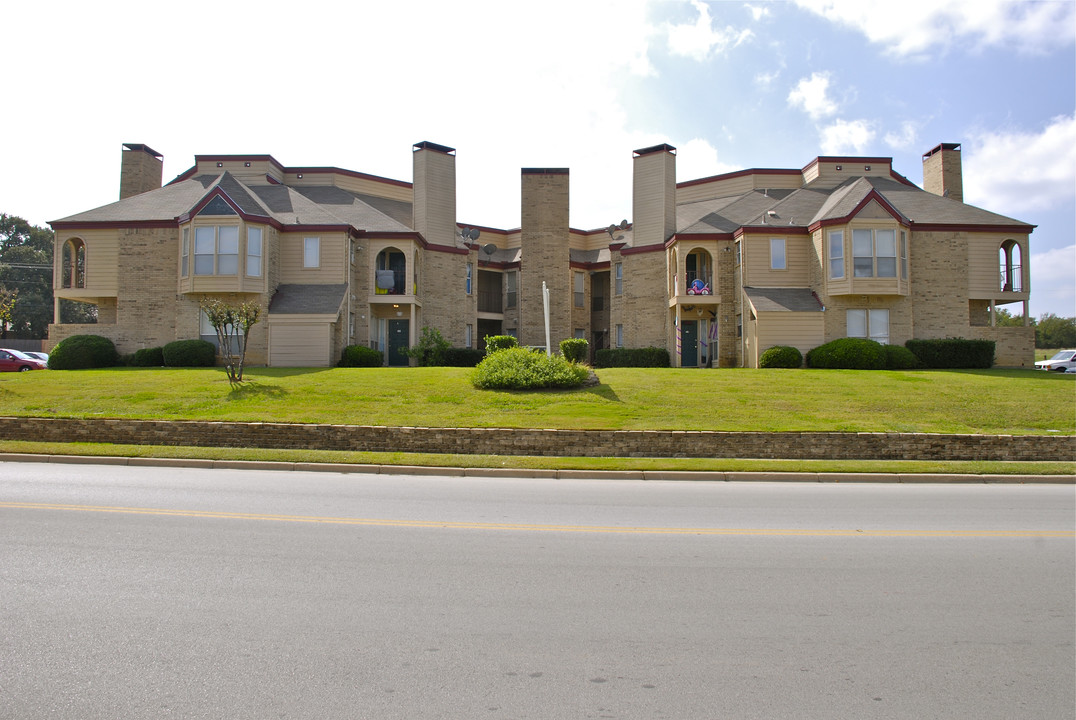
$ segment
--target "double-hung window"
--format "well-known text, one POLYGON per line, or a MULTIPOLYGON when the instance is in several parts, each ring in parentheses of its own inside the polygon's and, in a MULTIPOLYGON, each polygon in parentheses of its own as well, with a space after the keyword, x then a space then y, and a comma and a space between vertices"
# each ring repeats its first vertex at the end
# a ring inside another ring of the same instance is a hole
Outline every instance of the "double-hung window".
POLYGON ((883 344, 887 344, 889 340, 889 309, 849 309, 846 314, 847 329, 846 333, 848 337, 868 338, 883 344))
POLYGON ((516 271, 511 271, 506 273, 505 277, 506 283, 506 300, 505 304, 506 308, 511 308, 516 307, 517 303, 518 283, 518 275, 516 271))
POLYGON ((180 267, 181 273, 181 277, 187 277, 189 273, 190 249, 190 228, 183 228, 182 233, 181 258, 181 263, 180 267))
POLYGON ((585 301, 585 285, 584 274, 581 272, 574 272, 574 307, 584 307, 585 301))
POLYGON ((194 249, 194 275, 238 275, 239 243, 238 226, 203 226, 195 228, 194 249))
POLYGON ((247 231, 246 275, 249 277, 260 277, 262 273, 263 239, 263 232, 261 228, 256 228, 250 227, 247 231))
POLYGON ((829 277, 832 279, 839 279, 844 278, 844 242, 843 231, 834 231, 829 233, 828 239, 829 243, 828 255, 829 263, 829 277))
POLYGON ((465 290, 467 295, 472 295, 473 271, 474 268, 473 263, 467 262, 466 267, 465 290))
POLYGON ((853 268, 855 277, 870 277, 897 278, 897 253, 896 230, 853 229, 853 268))
POLYGON ((614 265, 615 294, 619 296, 623 294, 623 264, 618 262, 614 265))

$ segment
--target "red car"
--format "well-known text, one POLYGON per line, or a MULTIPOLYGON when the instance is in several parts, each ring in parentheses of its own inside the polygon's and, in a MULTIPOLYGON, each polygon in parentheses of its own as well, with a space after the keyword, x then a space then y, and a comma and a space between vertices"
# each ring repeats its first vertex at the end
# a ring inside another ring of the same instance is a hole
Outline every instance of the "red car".
POLYGON ((0 371, 19 371, 42 370, 47 368, 47 364, 43 361, 25 354, 19 351, 11 349, 0 348, 0 371))

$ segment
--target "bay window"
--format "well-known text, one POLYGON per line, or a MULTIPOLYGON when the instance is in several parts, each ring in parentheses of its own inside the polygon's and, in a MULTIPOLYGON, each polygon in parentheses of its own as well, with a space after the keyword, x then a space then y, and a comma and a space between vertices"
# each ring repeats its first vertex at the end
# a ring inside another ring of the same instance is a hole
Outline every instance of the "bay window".
POLYGON ((828 252, 829 264, 829 277, 835 279, 839 279, 844 277, 844 248, 843 231, 834 231, 829 233, 829 248, 828 252))
POLYGON ((876 277, 893 278, 897 277, 897 254, 896 231, 891 229, 853 229, 852 245, 854 277, 876 277))
POLYGON ((248 228, 247 237, 246 274, 249 277, 260 277, 262 273, 263 235, 261 228, 248 228))

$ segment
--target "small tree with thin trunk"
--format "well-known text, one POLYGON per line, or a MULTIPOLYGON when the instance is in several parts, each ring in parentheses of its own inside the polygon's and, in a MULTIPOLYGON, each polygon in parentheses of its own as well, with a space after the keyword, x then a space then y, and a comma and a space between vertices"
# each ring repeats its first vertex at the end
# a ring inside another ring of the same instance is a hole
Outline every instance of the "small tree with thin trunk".
POLYGON ((8 326, 12 321, 14 308, 18 294, 18 289, 9 291, 0 287, 0 338, 6 339, 8 326))
POLYGON ((257 302, 248 301, 236 306, 216 298, 204 298, 200 304, 201 310, 205 313, 216 333, 220 352, 231 384, 242 382, 247 344, 251 327, 259 321, 260 307, 257 302))

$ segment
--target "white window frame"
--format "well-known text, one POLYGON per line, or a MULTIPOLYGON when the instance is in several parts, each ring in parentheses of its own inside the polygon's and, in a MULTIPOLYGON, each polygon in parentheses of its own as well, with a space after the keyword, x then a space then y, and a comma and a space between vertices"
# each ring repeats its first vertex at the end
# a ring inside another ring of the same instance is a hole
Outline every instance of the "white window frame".
POLYGON ((466 276, 465 289, 467 295, 472 295, 473 285, 473 272, 474 268, 473 263, 469 262, 466 265, 466 276))
POLYGON ((581 308, 585 306, 585 281, 583 272, 576 271, 574 274, 573 283, 573 299, 574 307, 581 308))
POLYGON ((194 261, 193 274, 197 276, 238 276, 239 242, 239 225, 219 225, 211 226, 205 225, 195 227, 194 240, 194 261), (211 270, 206 267, 207 261, 211 266, 211 270))
POLYGON ((509 271, 505 273, 505 309, 517 307, 518 302, 518 275, 517 271, 509 271))
MULTIPOLYGON (((893 228, 852 228, 853 277, 860 278, 872 277, 895 280, 898 276, 898 259, 903 259, 902 269, 906 272, 906 255, 901 257, 901 249, 898 245, 897 229, 893 228)), ((906 234, 901 230, 901 238, 906 234)))
POLYGON ((303 246, 303 269, 316 269, 320 268, 320 237, 304 237, 303 246))
POLYGON ((787 270, 787 245, 784 238, 770 238, 770 270, 787 270))
POLYGON ((850 309, 846 311, 846 336, 867 338, 883 344, 889 344, 890 313, 888 309, 850 309))
POLYGON ((186 227, 182 229, 181 252, 181 256, 180 273, 181 277, 188 277, 190 269, 190 228, 186 227))
POLYGON ((828 238, 829 247, 828 252, 829 277, 832 279, 843 279, 845 276, 844 247, 843 230, 829 231, 828 238))
POLYGON ((264 234, 262 228, 258 227, 247 227, 247 234, 246 257, 246 275, 249 277, 262 277, 262 260, 264 252, 264 234))
POLYGON ((620 348, 624 347, 624 341, 623 324, 615 324, 615 347, 620 348))
POLYGON ((473 324, 466 324, 465 328, 464 347, 471 348, 473 343, 473 324))
POLYGON ((217 239, 216 274, 223 276, 237 276, 239 272, 239 226, 217 226, 217 239))
POLYGON ((622 262, 617 262, 614 267, 615 291, 615 295, 619 296, 623 294, 623 266, 622 262))

